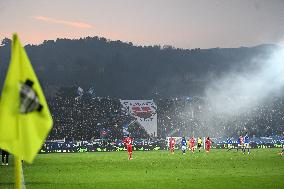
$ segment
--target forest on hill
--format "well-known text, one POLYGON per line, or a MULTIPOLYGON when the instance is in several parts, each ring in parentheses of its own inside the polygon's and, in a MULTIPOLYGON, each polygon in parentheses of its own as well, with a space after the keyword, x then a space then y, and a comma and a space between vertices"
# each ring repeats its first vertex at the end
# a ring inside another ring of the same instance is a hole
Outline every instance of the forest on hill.
MULTIPOLYGON (((209 83, 221 77, 225 74, 233 72, 248 72, 253 71, 256 59, 262 59, 268 56, 276 46, 274 45, 261 45, 253 47, 225 48, 199 49, 201 48, 189 49, 182 49, 169 46, 135 46, 130 42, 112 41, 102 37, 87 37, 78 39, 67 39, 47 40, 38 45, 26 45, 25 48, 47 96, 52 97, 62 94, 66 95, 75 96, 78 86, 85 90, 94 88, 96 96, 107 96, 115 98, 132 99, 141 99, 159 97, 167 98, 187 96, 202 96, 205 89, 209 83)), ((10 57, 10 53, 11 39, 4 38, 0 47, 0 87, 2 88, 10 57)))

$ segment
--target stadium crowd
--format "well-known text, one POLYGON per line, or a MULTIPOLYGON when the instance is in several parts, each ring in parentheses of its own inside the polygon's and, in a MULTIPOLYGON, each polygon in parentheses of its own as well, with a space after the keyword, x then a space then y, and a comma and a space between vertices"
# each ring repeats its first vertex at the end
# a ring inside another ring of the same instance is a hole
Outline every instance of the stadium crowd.
POLYGON ((252 136, 254 135, 259 137, 264 136, 280 135, 284 129, 284 101, 280 98, 273 97, 264 103, 259 104, 251 109, 236 113, 229 116, 224 113, 216 112, 213 109, 206 99, 198 97, 185 98, 162 100, 157 101, 158 111, 158 132, 160 137, 175 136, 204 136, 221 137, 225 135, 228 137, 237 136, 242 133, 248 132, 252 136))
MULTIPOLYGON (((259 105, 249 111, 231 116, 229 120, 225 115, 213 112, 210 106, 204 98, 196 97, 189 97, 185 98, 165 99, 154 100, 157 106, 158 124, 157 138, 165 138, 169 136, 209 136, 213 137, 230 136, 236 136, 242 132, 247 132, 251 135, 262 136, 268 136, 280 134, 284 129, 284 101, 280 98, 274 98, 264 104, 259 105)), ((63 139, 71 141, 86 140, 90 140, 102 138, 113 139, 119 139, 123 138, 123 125, 131 123, 134 119, 122 106, 118 99, 95 97, 84 97, 70 98, 57 96, 56 98, 48 100, 51 111, 54 121, 54 126, 49 135, 48 140, 58 140, 63 139)), ((132 124, 128 130, 134 138, 151 138, 140 124, 132 124)))
MULTIPOLYGON (((101 138, 115 139, 119 138, 123 138, 122 126, 125 124, 129 124, 133 119, 122 107, 118 99, 102 98, 98 97, 94 98, 86 97, 83 96, 78 98, 69 98, 57 97, 51 100, 49 100, 49 104, 54 122, 54 126, 52 130, 49 135, 48 140, 59 140, 63 139, 71 141, 82 140, 89 140, 101 138)), ((132 135, 139 137, 145 137, 146 132, 141 126, 136 124, 132 124, 129 130, 133 130, 132 135)))

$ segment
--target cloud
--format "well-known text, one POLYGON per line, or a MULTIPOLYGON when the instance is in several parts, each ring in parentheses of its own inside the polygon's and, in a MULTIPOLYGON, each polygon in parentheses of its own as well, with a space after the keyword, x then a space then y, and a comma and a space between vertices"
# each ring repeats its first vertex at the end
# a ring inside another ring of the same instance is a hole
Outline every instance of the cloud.
POLYGON ((82 29, 86 29, 93 28, 93 26, 89 24, 81 22, 68 21, 66 20, 58 19, 42 16, 37 16, 35 17, 34 18, 34 19, 45 22, 51 23, 60 24, 73 27, 82 29))

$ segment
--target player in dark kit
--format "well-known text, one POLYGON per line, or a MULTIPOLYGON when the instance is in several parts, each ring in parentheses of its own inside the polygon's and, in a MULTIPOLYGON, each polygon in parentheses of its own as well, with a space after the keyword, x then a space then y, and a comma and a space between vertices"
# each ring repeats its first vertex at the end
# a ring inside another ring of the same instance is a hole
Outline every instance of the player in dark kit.
POLYGON ((181 145, 182 153, 184 155, 187 147, 187 143, 185 137, 183 137, 181 143, 182 147, 181 145))
POLYGON ((244 143, 243 150, 243 154, 245 154, 245 150, 247 149, 248 150, 248 154, 250 154, 250 139, 248 135, 248 134, 247 132, 243 138, 244 143))
POLYGON ((9 152, 6 151, 2 149, 2 165, 8 165, 9 156, 9 152))
POLYGON ((125 141, 123 141, 126 146, 129 157, 127 158, 130 160, 132 160, 132 146, 133 140, 129 135, 123 140, 125 141))
POLYGON ((202 145, 203 141, 200 136, 197 141, 198 145, 197 143, 197 147, 199 151, 200 152, 202 145))
POLYGON ((228 138, 227 141, 227 151, 231 151, 229 150, 233 149, 232 142, 231 138, 228 138))

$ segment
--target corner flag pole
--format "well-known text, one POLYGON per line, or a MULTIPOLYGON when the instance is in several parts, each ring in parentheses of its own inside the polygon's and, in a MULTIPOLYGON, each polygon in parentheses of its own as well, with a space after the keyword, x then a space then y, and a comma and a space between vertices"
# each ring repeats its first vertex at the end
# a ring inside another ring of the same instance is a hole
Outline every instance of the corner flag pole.
MULTIPOLYGON (((15 174, 15 189, 21 189, 21 179, 22 181, 21 174, 21 155, 18 155, 21 154, 22 154, 22 150, 19 151, 21 152, 17 155, 15 153, 14 158, 14 162, 15 166, 14 164, 15 174)), ((16 127, 17 136, 19 140, 19 141, 16 142, 16 145, 19 146, 20 136, 21 138, 21 133, 20 120, 19 115, 16 116, 17 122, 17 129, 16 127)))
POLYGON ((21 180, 21 158, 19 156, 15 156, 14 163, 15 161, 15 189, 21 189, 21 183, 22 185, 21 180))

